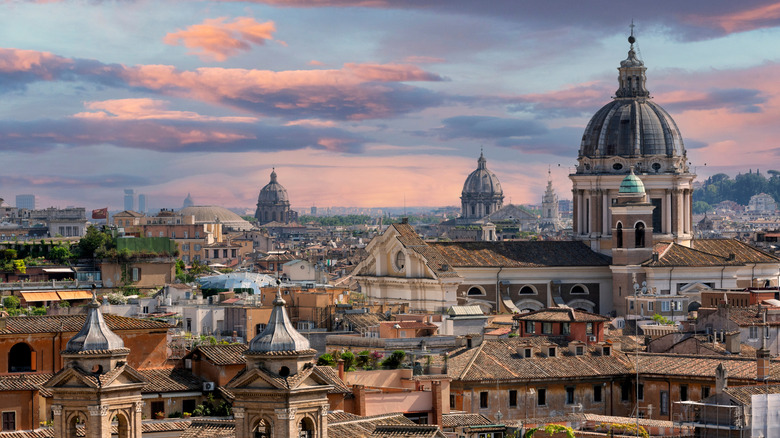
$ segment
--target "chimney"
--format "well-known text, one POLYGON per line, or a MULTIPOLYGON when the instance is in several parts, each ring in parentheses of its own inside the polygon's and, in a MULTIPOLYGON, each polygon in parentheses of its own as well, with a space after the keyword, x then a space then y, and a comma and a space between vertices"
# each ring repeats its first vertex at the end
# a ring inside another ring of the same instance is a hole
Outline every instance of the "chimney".
POLYGON ((6 329, 7 325, 7 319, 8 315, 5 311, 0 311, 0 331, 4 331, 6 329))
POLYGON ((433 423, 443 428, 443 422, 442 417, 444 408, 443 401, 443 394, 442 385, 441 381, 432 381, 431 387, 432 397, 432 419, 433 423))
POLYGON ((353 410, 355 415, 364 416, 366 415, 365 385, 353 385, 354 405, 353 410))
POLYGON ((344 362, 346 362, 342 359, 338 359, 337 363, 339 380, 340 378, 343 382, 345 379, 345 375, 344 362))
POLYGON ((739 332, 731 332, 726 334, 725 347, 728 352, 732 354, 739 354, 741 351, 741 345, 739 337, 739 332))
POLYGON ((723 393, 724 390, 728 388, 727 383, 728 374, 726 369, 721 362, 716 369, 715 374, 716 379, 715 386, 715 394, 719 395, 723 393))
POLYGON ((757 362, 757 374, 756 379, 759 381, 767 381, 771 372, 771 359, 770 352, 766 346, 766 341, 768 333, 768 327, 766 324, 766 312, 763 312, 763 324, 761 327, 761 333, 762 343, 761 348, 757 350, 756 354, 757 362))
POLYGON ((467 349, 471 349, 473 346, 472 337, 471 335, 467 335, 466 338, 466 343, 467 349))

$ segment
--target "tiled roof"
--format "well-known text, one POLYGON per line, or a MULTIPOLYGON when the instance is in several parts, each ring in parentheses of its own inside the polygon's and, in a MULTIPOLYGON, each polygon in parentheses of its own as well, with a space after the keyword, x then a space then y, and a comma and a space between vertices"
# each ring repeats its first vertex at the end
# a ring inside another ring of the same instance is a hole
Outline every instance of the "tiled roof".
POLYGON ((777 257, 734 239, 699 239, 691 241, 690 247, 668 242, 660 242, 654 245, 654 251, 660 254, 658 261, 648 260, 643 265, 656 267, 689 266, 699 267, 708 266, 737 266, 752 263, 780 263, 780 258, 777 257), (733 253, 734 259, 729 259, 733 253))
POLYGON ((174 392, 185 391, 197 391, 201 390, 202 381, 199 377, 195 376, 188 370, 177 368, 164 368, 160 369, 151 369, 137 370, 149 383, 142 389, 142 393, 174 392))
POLYGON ((445 437, 445 436, 436 425, 430 425, 415 424, 411 425, 380 425, 368 436, 373 438, 388 437, 397 438, 430 437, 445 437))
POLYGON ((750 405, 752 402, 752 395, 769 394, 780 394, 780 384, 774 384, 772 385, 753 385, 745 386, 729 387, 723 391, 734 399, 745 405, 750 405))
MULTIPOLYGON (((191 421, 189 420, 175 419, 177 420, 145 420, 142 424, 142 433, 169 432, 183 431, 190 427, 191 421)), ((52 438, 54 435, 54 428, 42 428, 40 429, 10 432, 0 432, 0 437, 5 438, 52 438)), ((77 425, 76 434, 77 437, 85 437, 85 431, 83 425, 77 425)), ((112 431, 112 435, 117 435, 119 426, 115 423, 111 425, 112 431)))
POLYGON ((591 250, 588 246, 581 242, 569 241, 503 241, 499 242, 439 242, 428 244, 442 254, 446 262, 455 267, 540 267, 555 266, 560 267, 573 266, 608 266, 611 262, 610 258, 591 250))
POLYGON ((495 423, 482 414, 471 413, 452 413, 442 415, 442 427, 449 428, 479 425, 488 425, 495 423))
POLYGON ((388 325, 394 328, 396 324, 402 329, 432 329, 438 327, 434 324, 426 322, 408 321, 384 321, 379 324, 388 325))
MULTIPOLYGON (((22 334, 45 333, 74 332, 79 332, 83 326, 86 318, 86 314, 79 315, 58 315, 15 317, 8 317, 6 329, 1 331, 0 334, 22 334)), ((110 314, 104 314, 103 316, 108 328, 113 331, 132 330, 167 329, 170 327, 168 324, 151 320, 147 320, 127 317, 110 314)))
MULTIPOLYGON (((331 422, 329 413, 328 432, 329 436, 341 438, 364 438, 371 435, 379 425, 414 425, 413 422, 400 413, 392 413, 366 417, 362 417, 354 416, 355 418, 339 421, 331 422)), ((346 415, 340 415, 335 418, 343 417, 346 415)))
POLYGON ((0 391, 23 391, 44 390, 43 385, 54 375, 49 373, 43 374, 19 374, 0 376, 0 391))
POLYGON ((343 380, 339 378, 338 373, 335 369, 327 366, 315 366, 313 371, 317 374, 325 381, 334 387, 327 393, 332 393, 351 394, 352 390, 343 380))
POLYGON ((246 344, 223 344, 221 345, 202 345, 197 347, 196 351, 200 352, 203 358, 208 360, 216 365, 236 365, 246 363, 243 354, 248 348, 246 344))
POLYGON ((565 308, 557 307, 555 308, 547 308, 515 316, 515 319, 526 321, 566 322, 605 322, 611 320, 601 315, 571 308, 565 308))
POLYGON ((618 376, 630 373, 633 368, 625 355, 617 353, 607 356, 596 355, 595 348, 590 349, 588 353, 579 356, 569 353, 567 348, 559 347, 556 357, 547 357, 542 353, 530 358, 523 357, 523 348, 529 345, 543 345, 552 341, 552 338, 511 338, 507 339, 486 340, 479 346, 470 350, 466 349, 456 352, 449 360, 448 375, 454 379, 465 381, 519 381, 553 379, 570 379, 594 377, 618 376))
MULTIPOLYGON (((741 327, 754 326, 764 326, 763 317, 763 311, 760 313, 758 305, 741 308, 742 307, 732 307, 728 308, 728 319, 741 327)), ((767 321, 766 326, 780 326, 780 321, 767 321)))
POLYGON ((180 436, 180 438, 235 438, 235 420, 231 419, 204 419, 198 418, 192 420, 190 427, 185 430, 180 436))
MULTIPOLYGON (((757 375, 757 363, 755 358, 692 355, 660 354, 640 353, 638 356, 640 373, 661 375, 681 378, 700 377, 711 378, 715 377, 715 371, 719 364, 723 364, 727 371, 729 379, 755 380, 757 375)), ((771 364, 770 381, 780 382, 780 363, 772 360, 771 364)), ((635 358, 633 352, 628 358, 634 364, 635 358)))
POLYGON ((400 223, 391 225, 398 233, 397 240, 408 249, 417 253, 423 257, 429 269, 431 269, 437 277, 442 278, 459 276, 456 272, 449 268, 452 264, 439 251, 419 237, 419 236, 412 226, 407 223, 400 223))

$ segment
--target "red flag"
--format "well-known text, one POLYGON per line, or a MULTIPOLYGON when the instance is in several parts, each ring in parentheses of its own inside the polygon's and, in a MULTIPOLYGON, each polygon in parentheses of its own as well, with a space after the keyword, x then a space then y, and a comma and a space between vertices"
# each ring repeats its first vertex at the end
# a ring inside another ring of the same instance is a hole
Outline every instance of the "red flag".
POLYGON ((104 209, 100 209, 92 210, 92 219, 107 219, 108 212, 108 208, 102 208, 104 209))

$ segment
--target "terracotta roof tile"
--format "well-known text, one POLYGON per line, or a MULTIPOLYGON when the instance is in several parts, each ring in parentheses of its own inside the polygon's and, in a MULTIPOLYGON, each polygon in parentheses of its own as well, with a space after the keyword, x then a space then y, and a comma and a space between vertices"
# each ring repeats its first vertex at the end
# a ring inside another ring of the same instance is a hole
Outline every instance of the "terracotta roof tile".
POLYGON ((601 315, 571 308, 558 308, 547 308, 515 316, 514 319, 526 321, 570 322, 605 322, 611 320, 601 315))
MULTIPOLYGON (((715 371, 719 364, 723 364, 728 372, 729 380, 755 380, 757 375, 757 363, 755 358, 712 356, 664 354, 638 353, 639 369, 642 374, 651 374, 682 378, 693 377, 702 377, 711 378, 715 377, 715 371)), ((780 382, 780 363, 772 360, 771 364, 770 381, 780 382)), ((635 358, 632 352, 628 359, 633 365, 635 358)))
POLYGON ((728 387, 724 392, 744 405, 751 405, 752 401, 752 395, 769 394, 780 394, 780 384, 774 384, 772 385, 752 385, 746 386, 728 387))
POLYGON ((197 391, 201 390, 202 381, 199 377, 195 376, 188 370, 176 368, 165 368, 161 369, 149 369, 137 370, 149 383, 142 389, 142 393, 174 392, 187 391, 197 391))
POLYGON ((442 278, 459 276, 456 272, 449 268, 451 262, 440 252, 434 247, 424 241, 417 233, 411 225, 402 223, 392 225, 399 234, 397 238, 406 248, 415 252, 422 256, 429 268, 434 272, 436 276, 442 278))
POLYGON ((371 435, 379 425, 414 425, 413 422, 400 413, 392 413, 366 417, 353 416, 354 418, 338 421, 342 418, 347 417, 346 415, 340 414, 334 417, 337 421, 331 422, 331 418, 329 413, 328 431, 328 435, 341 438, 364 438, 371 435))
POLYGON ((243 353, 248 349, 247 345, 243 344, 223 344, 219 345, 202 345, 197 347, 195 351, 199 351, 202 355, 202 357, 217 365, 236 365, 246 363, 243 353))
POLYGON ((495 423, 483 415, 475 413, 451 413, 442 415, 442 427, 452 428, 457 427, 480 425, 489 425, 495 423))
POLYGON ((430 246, 440 252, 448 263, 455 267, 534 267, 557 266, 608 266, 611 262, 610 258, 595 252, 582 242, 566 241, 502 241, 500 242, 441 242, 429 243, 430 246))
POLYGON ((738 266, 750 263, 776 263, 780 262, 779 258, 747 244, 733 239, 698 239, 691 241, 690 247, 668 242, 660 242, 654 245, 654 251, 660 254, 658 261, 648 260, 642 265, 658 267, 685 266, 701 267, 706 266, 738 266), (732 253, 734 258, 730 259, 732 253))
POLYGON ((23 391, 44 390, 43 385, 54 375, 49 373, 39 374, 34 374, 19 374, 0 376, 0 391, 23 391))
POLYGON ((373 438, 386 437, 398 438, 429 437, 445 437, 437 425, 430 425, 414 424, 412 425, 378 425, 375 429, 369 436, 373 438))
MULTIPOLYGON (((21 334, 44 333, 75 332, 79 332, 83 326, 86 318, 86 314, 79 315, 58 315, 15 317, 8 317, 6 329, 1 331, 0 334, 21 334)), ((161 322, 121 316, 110 314, 103 314, 104 319, 108 327, 113 331, 132 330, 167 329, 172 326, 161 322)))
POLYGON ((352 394, 352 390, 344 381, 340 379, 336 370, 330 367, 324 366, 314 366, 314 372, 321 378, 333 387, 328 393, 352 394))
POLYGON ((199 419, 192 419, 191 425, 180 436, 180 438, 235 438, 235 420, 229 419, 199 419))

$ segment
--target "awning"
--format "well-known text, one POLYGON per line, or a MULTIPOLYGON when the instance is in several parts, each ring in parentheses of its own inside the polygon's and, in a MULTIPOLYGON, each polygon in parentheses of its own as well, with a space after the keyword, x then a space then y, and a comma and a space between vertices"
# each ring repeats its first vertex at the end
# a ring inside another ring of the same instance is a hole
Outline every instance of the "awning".
POLYGON ((502 297, 502 301, 507 310, 513 313, 521 313, 521 312, 512 301, 510 297, 502 297))
POLYGON ((49 292, 47 291, 45 292, 21 292, 22 298, 27 302, 59 301, 61 301, 57 293, 53 291, 49 292))
POLYGON ((48 273, 72 273, 75 271, 71 268, 42 268, 43 272, 48 273))
POLYGON ((92 299, 92 293, 88 291, 84 290, 77 290, 73 291, 58 291, 57 293, 62 300, 73 300, 92 299))

